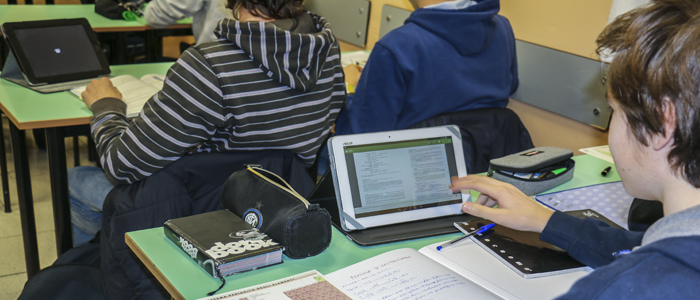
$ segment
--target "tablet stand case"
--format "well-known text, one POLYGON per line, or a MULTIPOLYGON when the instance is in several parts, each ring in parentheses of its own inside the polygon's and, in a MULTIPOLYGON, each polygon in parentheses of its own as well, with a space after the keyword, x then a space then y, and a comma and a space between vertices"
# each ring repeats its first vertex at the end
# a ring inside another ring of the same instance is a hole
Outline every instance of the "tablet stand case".
POLYGON ((345 231, 340 225, 340 219, 334 184, 330 174, 330 170, 327 170, 308 198, 309 202, 318 204, 329 212, 333 225, 343 234, 357 244, 363 246, 367 246, 413 239, 458 232, 460 231, 452 224, 455 222, 469 222, 483 219, 467 214, 455 215, 383 226, 351 231, 345 231))
POLYGON ((30 85, 26 80, 13 54, 12 50, 10 50, 2 70, 0 77, 17 84, 23 86, 41 93, 49 93, 67 90, 77 86, 88 85, 94 78, 92 78, 67 82, 50 84, 30 85))
MULTIPOLYGON (((109 76, 109 73, 85 78, 53 83, 46 83, 38 82, 34 83, 30 82, 23 72, 20 62, 16 56, 15 51, 21 51, 16 49, 12 44, 11 39, 6 36, 0 36, 0 40, 6 43, 9 51, 0 74, 0 78, 2 78, 19 85, 36 91, 42 93, 50 93, 68 90, 75 87, 89 85, 93 79, 97 79, 102 77, 109 76)), ((99 44, 96 37, 90 28, 90 31, 86 32, 95 50, 95 54, 98 56, 98 60, 103 61, 108 65, 106 57, 99 44)), ((62 23, 65 22, 71 22, 70 25, 73 25, 72 21, 79 19, 55 19, 57 20, 33 21, 27 21, 27 23, 56 22, 62 23)), ((86 24, 89 21, 83 19, 86 24)), ((3 23, 3 32, 5 27, 3 23)))

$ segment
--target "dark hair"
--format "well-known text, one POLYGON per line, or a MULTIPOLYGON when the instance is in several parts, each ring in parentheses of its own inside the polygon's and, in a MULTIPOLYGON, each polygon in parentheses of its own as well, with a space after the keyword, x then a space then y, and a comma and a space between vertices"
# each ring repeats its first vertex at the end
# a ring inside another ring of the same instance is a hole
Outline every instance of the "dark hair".
POLYGON ((668 156, 668 160, 673 170, 696 188, 700 188, 700 0, 654 0, 648 5, 643 6, 618 17, 602 31, 597 40, 599 55, 609 50, 615 55, 609 67, 607 78, 607 87, 610 94, 619 104, 627 119, 630 131, 642 145, 648 145, 648 137, 665 134, 662 102, 667 99, 675 105, 675 129, 673 147, 668 156))
POLYGON ((299 15, 304 11, 303 0, 226 0, 227 2, 226 8, 233 9, 238 6, 246 8, 253 16, 277 19, 285 19, 297 17, 299 15))

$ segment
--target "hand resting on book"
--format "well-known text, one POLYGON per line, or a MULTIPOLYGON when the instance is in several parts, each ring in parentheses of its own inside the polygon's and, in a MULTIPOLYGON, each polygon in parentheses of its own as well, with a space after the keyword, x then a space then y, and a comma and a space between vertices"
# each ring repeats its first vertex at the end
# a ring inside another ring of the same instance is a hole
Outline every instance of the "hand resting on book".
POLYGON ((92 105, 99 100, 105 98, 113 98, 122 99, 122 95, 120 91, 113 85, 109 78, 105 77, 101 77, 103 78, 92 80, 91 82, 86 88, 85 92, 82 92, 81 96, 83 100, 89 109, 91 109, 92 105))
POLYGON ((533 200, 512 185, 481 175, 470 175, 465 177, 452 180, 451 190, 456 193, 462 189, 473 189, 481 193, 476 202, 473 203, 468 201, 462 205, 462 210, 472 215, 488 219, 496 223, 516 230, 527 231, 542 232, 554 211, 533 200), (499 208, 492 208, 498 203, 499 208))

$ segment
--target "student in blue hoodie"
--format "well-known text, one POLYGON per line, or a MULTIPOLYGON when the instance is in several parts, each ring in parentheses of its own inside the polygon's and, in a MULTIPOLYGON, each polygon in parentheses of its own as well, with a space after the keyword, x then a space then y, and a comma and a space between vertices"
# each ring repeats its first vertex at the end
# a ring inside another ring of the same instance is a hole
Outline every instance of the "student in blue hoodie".
POLYGON ((698 257, 700 242, 700 0, 655 0, 649 5, 641 7, 619 17, 602 32, 597 41, 599 53, 608 48, 614 55, 607 76, 607 99, 613 109, 609 135, 610 149, 625 189, 629 194, 641 199, 658 199, 663 205, 664 217, 654 223, 642 234, 612 228, 600 221, 591 219, 581 220, 558 211, 552 211, 531 200, 513 186, 482 176, 468 176, 453 181, 453 190, 474 189, 482 193, 475 203, 467 202, 462 206, 465 212, 492 220, 499 224, 516 229, 541 232, 541 240, 565 249, 575 258, 594 267, 596 271, 577 281, 561 299, 696 299, 700 290, 697 285, 700 280, 700 261, 698 257), (615 246, 627 248, 617 248, 615 260, 609 259, 615 246))
POLYGON ((515 41, 511 26, 505 17, 497 15, 500 8, 499 0, 409 0, 416 9, 402 26, 390 32, 376 43, 358 82, 355 94, 341 113, 336 123, 336 134, 350 134, 405 129, 418 122, 443 113, 490 107, 505 107, 509 97, 518 87, 515 41))

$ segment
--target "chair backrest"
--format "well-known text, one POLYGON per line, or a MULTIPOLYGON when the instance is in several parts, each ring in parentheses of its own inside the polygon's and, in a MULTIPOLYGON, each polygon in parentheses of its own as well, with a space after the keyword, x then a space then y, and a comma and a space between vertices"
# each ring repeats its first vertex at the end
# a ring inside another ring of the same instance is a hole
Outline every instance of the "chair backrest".
POLYGON ((529 149, 534 147, 529 133, 517 115, 512 110, 505 108, 484 108, 471 110, 441 114, 415 124, 410 128, 419 128, 446 125, 457 125, 461 131, 463 147, 468 174, 487 172, 490 160, 529 149))
MULTIPOLYGON (((11 5, 15 5, 18 4, 17 0, 8 0, 7 4, 11 5)), ((26 5, 30 5, 34 4, 33 1, 34 0, 25 0, 24 3, 26 5)), ((54 4, 54 0, 45 0, 45 4, 52 5, 54 4)))

